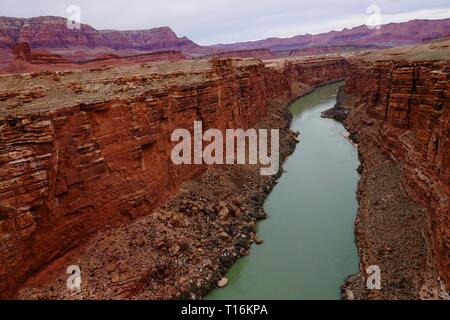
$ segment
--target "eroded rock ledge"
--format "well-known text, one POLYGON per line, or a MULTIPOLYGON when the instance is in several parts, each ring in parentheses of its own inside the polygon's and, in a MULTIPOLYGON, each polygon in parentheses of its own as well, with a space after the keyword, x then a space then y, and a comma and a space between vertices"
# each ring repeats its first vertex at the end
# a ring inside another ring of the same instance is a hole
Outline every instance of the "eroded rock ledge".
POLYGON ((282 157, 291 152, 296 139, 288 129, 289 118, 286 106, 288 101, 307 92, 318 85, 345 78, 348 70, 348 62, 341 58, 264 62, 257 60, 226 59, 209 61, 205 60, 98 69, 78 72, 43 72, 33 74, 1 77, 0 86, 0 298, 160 298, 201 297, 240 254, 248 254, 248 247, 255 236, 254 221, 261 216, 262 201, 275 182, 275 177, 262 179, 256 167, 240 168, 193 166, 174 166, 170 160, 170 134, 176 128, 192 128, 194 120, 202 120, 204 128, 278 127, 282 129, 282 157), (74 297, 65 287, 66 267, 77 263, 82 267, 83 291, 74 297), (163 208, 159 206, 176 194, 163 208))

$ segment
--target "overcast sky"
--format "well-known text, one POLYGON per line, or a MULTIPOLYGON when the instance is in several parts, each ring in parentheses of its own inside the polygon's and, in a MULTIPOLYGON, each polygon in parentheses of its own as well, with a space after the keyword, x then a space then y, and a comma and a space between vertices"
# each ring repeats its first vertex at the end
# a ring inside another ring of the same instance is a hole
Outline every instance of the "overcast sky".
POLYGON ((371 5, 377 5, 381 10, 381 23, 408 21, 412 19, 433 19, 450 18, 450 4, 449 0, 336 0, 158 0, 0 0, 0 16, 29 17, 44 15, 68 16, 66 12, 67 6, 74 4, 81 8, 81 22, 89 24, 98 29, 145 29, 160 26, 169 26, 180 36, 186 36, 200 44, 230 43, 240 41, 255 40, 271 37, 285 37, 307 33, 317 33, 357 26, 366 23, 368 16, 366 10, 371 5))

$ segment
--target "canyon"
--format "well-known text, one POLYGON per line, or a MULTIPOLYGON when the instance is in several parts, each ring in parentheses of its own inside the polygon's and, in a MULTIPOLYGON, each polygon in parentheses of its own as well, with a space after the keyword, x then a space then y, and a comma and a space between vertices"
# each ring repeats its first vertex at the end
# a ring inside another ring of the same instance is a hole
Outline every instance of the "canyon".
MULTIPOLYGON (((286 107, 290 101, 323 84, 346 79, 346 86, 340 93, 338 106, 324 115, 342 119, 358 145, 362 164, 362 177, 358 191, 360 207, 356 224, 356 236, 361 259, 361 274, 353 276, 345 283, 344 294, 358 298, 439 298, 450 284, 448 265, 450 160, 448 43, 444 42, 438 48, 447 54, 439 59, 404 60, 401 55, 388 61, 366 55, 313 57, 269 60, 222 58, 98 67, 85 70, 38 71, 31 74, 0 75, 0 298, 143 298, 147 299, 200 298, 210 290, 238 257, 249 253, 249 247, 256 237, 255 220, 265 217, 261 205, 282 171, 272 177, 259 177, 259 165, 241 167, 195 165, 177 166, 170 161, 170 135, 177 127, 192 129, 194 121, 202 120, 204 128, 280 128, 282 160, 292 152, 298 137, 289 130, 290 115, 286 107), (364 269, 375 262, 380 263, 387 280, 382 291, 373 293, 363 289, 364 269), (66 267, 73 264, 81 265, 83 272, 83 292, 69 292, 65 286, 66 267), (413 272, 400 272, 407 264, 413 272)), ((30 59, 26 45, 15 53, 30 59)))
MULTIPOLYGON (((225 51, 240 50, 251 50, 265 48, 272 51, 289 50, 321 46, 342 46, 346 45, 355 46, 368 46, 391 47, 414 44, 444 36, 447 36, 450 32, 450 19, 444 19, 440 20, 413 20, 402 23, 392 23, 386 24, 378 29, 374 28, 370 29, 363 25, 355 27, 350 29, 346 28, 340 31, 333 31, 317 34, 313 34, 299 35, 288 38, 277 38, 277 37, 253 41, 213 45, 214 48, 225 51)), ((327 53, 325 51, 320 53, 327 53)))
MULTIPOLYGON (((269 113, 269 105, 284 106, 288 100, 304 93, 317 85, 346 77, 347 61, 343 59, 306 60, 299 62, 273 62, 267 66, 259 60, 241 60, 225 59, 165 63, 84 71, 42 72, 26 75, 3 76, 1 83, 1 143, 2 147, 1 188, 1 291, 3 297, 12 297, 20 285, 38 271, 48 266, 43 274, 51 274, 49 263, 65 260, 91 236, 101 230, 123 225, 141 216, 156 220, 148 223, 157 231, 167 230, 167 226, 153 226, 159 215, 150 213, 178 191, 181 183, 205 171, 205 166, 176 166, 170 162, 170 133, 177 128, 191 128, 195 120, 202 120, 204 128, 248 128, 269 116, 285 130, 288 126, 285 114, 269 113)), ((190 237, 201 237, 186 242, 204 251, 202 240, 206 232, 216 247, 197 263, 217 263, 231 243, 238 243, 240 248, 248 246, 249 231, 245 233, 228 229, 228 237, 216 239, 221 232, 210 230, 216 227, 209 216, 226 216, 224 223, 238 224, 245 217, 250 225, 259 215, 260 207, 244 203, 242 209, 210 194, 208 203, 219 203, 210 208, 204 204, 191 204, 188 211, 195 210, 194 217, 176 212, 169 215, 169 221, 177 228, 185 228, 190 237), (202 225, 206 231, 199 234, 187 231, 202 225), (238 215, 239 220, 228 222, 229 216, 238 215)), ((149 232, 141 230, 140 246, 147 244, 146 254, 186 255, 175 240, 173 246, 161 242, 166 236, 153 234, 155 238, 151 243, 141 237, 149 232)), ((146 265, 134 282, 134 286, 140 286, 162 257, 145 260, 146 265)), ((260 192, 267 193, 271 190, 264 185, 275 182, 275 176, 248 187, 248 197, 254 197, 260 192)), ((111 254, 104 253, 103 267, 110 264, 111 254)), ((158 296, 169 297, 166 289, 157 288, 158 296)), ((80 256, 89 257, 92 252, 81 248, 80 256)), ((100 288, 93 285, 94 296, 103 293, 100 288)), ((170 230, 170 234, 177 239, 183 237, 170 230)), ((232 258, 247 251, 239 249, 232 258)), ((258 168, 254 168, 253 176, 259 176, 258 168)), ((110 275, 104 267, 97 271, 110 275)), ((233 168, 229 175, 240 174, 233 168)), ((89 264, 88 268, 94 272, 96 267, 89 264)), ((113 229, 114 234, 124 232, 113 229)), ((226 196, 233 199, 231 192, 226 196)), ((147 225, 141 222, 139 228, 147 225)), ((165 278, 164 274, 155 276, 165 278)))

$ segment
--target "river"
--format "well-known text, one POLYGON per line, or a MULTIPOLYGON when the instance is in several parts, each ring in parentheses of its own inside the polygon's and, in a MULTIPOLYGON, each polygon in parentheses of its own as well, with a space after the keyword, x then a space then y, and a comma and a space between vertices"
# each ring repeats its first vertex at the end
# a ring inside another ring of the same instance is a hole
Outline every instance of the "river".
POLYGON ((265 242, 261 245, 252 245, 251 255, 240 258, 231 268, 226 276, 229 280, 227 287, 213 290, 205 299, 340 299, 340 288, 347 276, 358 271, 359 260, 354 239, 354 222, 357 211, 356 189, 359 176, 356 170, 359 165, 357 150, 342 134, 345 130, 341 123, 331 119, 320 118, 321 112, 332 107, 336 101, 336 90, 343 82, 326 85, 299 99, 290 106, 293 117, 291 129, 300 132, 300 140, 294 152, 285 162, 283 166, 285 172, 266 200, 264 206, 269 218, 258 223, 258 233, 265 242))

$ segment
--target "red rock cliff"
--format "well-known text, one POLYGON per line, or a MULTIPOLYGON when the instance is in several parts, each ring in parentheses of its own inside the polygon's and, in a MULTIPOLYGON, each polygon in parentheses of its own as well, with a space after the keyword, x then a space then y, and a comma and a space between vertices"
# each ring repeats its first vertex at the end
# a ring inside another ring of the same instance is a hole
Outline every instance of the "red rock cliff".
POLYGON ((347 71, 347 62, 343 59, 312 60, 266 65, 257 60, 229 60, 198 61, 112 69, 108 68, 79 72, 47 72, 31 75, 5 77, 0 86, 0 103, 2 112, 0 123, 0 268, 0 297, 11 297, 18 286, 30 275, 78 245, 94 233, 108 225, 114 225, 149 213, 176 191, 181 182, 201 173, 205 167, 174 166, 170 160, 170 134, 176 128, 192 128, 194 120, 202 120, 204 127, 213 127, 218 129, 249 127, 266 114, 268 103, 274 99, 287 100, 319 84, 344 78, 347 71))
POLYGON ((361 144, 373 143, 394 159, 401 169, 403 186, 407 192, 427 213, 427 225, 424 229, 428 236, 435 266, 448 288, 450 284, 449 254, 450 228, 449 220, 450 206, 450 68, 449 62, 417 61, 413 62, 387 61, 381 61, 368 65, 355 62, 345 89, 347 97, 356 96, 350 115, 350 126, 360 137, 361 144), (354 116, 359 119, 355 123, 354 116))

